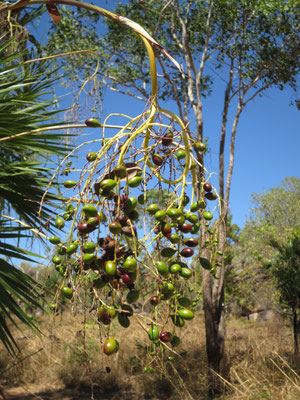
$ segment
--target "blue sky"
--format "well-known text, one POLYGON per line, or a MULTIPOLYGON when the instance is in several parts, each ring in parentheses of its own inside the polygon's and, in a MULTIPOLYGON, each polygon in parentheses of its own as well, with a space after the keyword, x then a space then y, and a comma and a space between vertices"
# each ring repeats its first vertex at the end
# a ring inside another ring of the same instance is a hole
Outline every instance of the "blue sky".
MULTIPOLYGON (((273 187, 278 186, 286 176, 299 176, 300 170, 299 156, 300 140, 300 114, 295 105, 289 104, 299 97, 290 89, 283 91, 275 89, 270 89, 260 98, 258 97, 248 105, 242 114, 239 124, 236 142, 235 161, 231 187, 230 206, 234 222, 243 227, 251 202, 251 194, 266 191, 273 187)), ((212 95, 204 101, 204 136, 208 137, 209 152, 206 156, 206 168, 210 171, 218 171, 218 153, 222 106, 224 94, 224 82, 216 81, 212 95)), ((124 112, 133 116, 143 109, 144 104, 140 105, 131 99, 115 93, 106 93, 103 103, 103 117, 112 112, 124 112)), ((100 4, 112 10, 116 1, 104 1, 100 4)), ((92 139, 96 133, 92 130, 85 132, 85 140, 92 139)), ((228 156, 229 137, 226 143, 228 156)), ((193 127, 193 117, 191 113, 191 126, 193 127)), ((231 129, 231 120, 227 126, 231 129)), ((212 182, 217 185, 216 179, 212 182)))

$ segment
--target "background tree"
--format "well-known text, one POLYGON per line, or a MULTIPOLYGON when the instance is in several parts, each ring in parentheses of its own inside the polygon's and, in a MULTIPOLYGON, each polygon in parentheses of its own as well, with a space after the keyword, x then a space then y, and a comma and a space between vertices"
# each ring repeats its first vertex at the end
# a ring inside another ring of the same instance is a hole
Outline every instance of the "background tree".
POLYGON ((276 287, 279 293, 279 303, 284 308, 289 308, 292 313, 293 326, 294 348, 295 355, 299 353, 298 337, 299 333, 299 326, 298 317, 300 310, 300 230, 298 229, 293 232, 286 242, 282 243, 278 240, 271 240, 270 245, 278 251, 273 257, 273 258, 265 262, 265 266, 269 271, 272 277, 274 278, 276 287))
MULTIPOLYGON (((298 242, 295 235, 299 234, 300 222, 300 179, 296 177, 286 177, 280 186, 273 188, 266 192, 252 195, 253 205, 246 223, 240 233, 238 243, 233 250, 234 256, 231 268, 230 278, 233 279, 236 301, 243 300, 239 305, 241 313, 246 312, 258 306, 258 299, 261 304, 267 303, 273 307, 278 299, 274 295, 274 284, 270 278, 275 277, 276 286, 280 292, 280 284, 285 291, 289 281, 284 279, 290 274, 293 284, 297 285, 297 276, 298 272, 296 259, 298 242), (266 270, 266 260, 270 260, 270 269, 266 270), (281 277, 282 283, 278 282, 281 277)), ((297 291, 294 287, 290 292, 291 297, 298 297, 297 291)), ((286 297, 280 295, 283 303, 287 304, 286 297)))

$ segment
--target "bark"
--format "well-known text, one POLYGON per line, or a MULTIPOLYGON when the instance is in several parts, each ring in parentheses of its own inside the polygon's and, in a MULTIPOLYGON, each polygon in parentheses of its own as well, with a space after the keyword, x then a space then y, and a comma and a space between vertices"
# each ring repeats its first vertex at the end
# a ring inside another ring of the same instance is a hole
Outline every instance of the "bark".
POLYGON ((299 346, 298 342, 299 328, 297 318, 297 310, 295 309, 293 309, 293 327, 294 345, 294 354, 297 355, 299 354, 299 346))

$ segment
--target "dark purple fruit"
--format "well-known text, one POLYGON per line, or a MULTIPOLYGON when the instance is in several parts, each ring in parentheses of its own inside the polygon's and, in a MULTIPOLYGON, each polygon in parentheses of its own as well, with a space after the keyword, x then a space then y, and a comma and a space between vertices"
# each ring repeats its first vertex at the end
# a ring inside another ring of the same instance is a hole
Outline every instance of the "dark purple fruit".
POLYGON ((169 332, 162 332, 159 336, 159 338, 162 342, 167 343, 172 341, 172 334, 169 332))
POLYGON ((132 237, 136 236, 136 227, 134 226, 130 227, 132 226, 125 226, 123 227, 122 228, 122 234, 123 234, 128 237, 132 237))
POLYGON ((163 136, 162 141, 163 146, 170 146, 173 142, 173 136, 174 136, 172 132, 168 131, 170 132, 168 132, 163 136))
POLYGON ((100 307, 98 311, 99 321, 100 321, 105 325, 109 325, 111 323, 112 317, 108 312, 107 309, 102 306, 103 307, 100 307))
POLYGON ((205 198, 211 201, 212 201, 216 200, 218 196, 214 193, 213 192, 209 192, 205 194, 205 198))
POLYGON ((199 244, 197 239, 193 238, 186 238, 188 239, 184 239, 184 244, 189 247, 195 247, 199 245, 197 244, 199 244))
POLYGON ((171 225, 166 223, 167 224, 164 224, 162 229, 161 230, 162 234, 165 236, 170 235, 171 233, 171 225))
POLYGON ((157 306, 160 300, 158 296, 152 296, 149 300, 150 304, 153 306, 157 306))
POLYGON ((212 186, 209 182, 205 182, 203 185, 203 189, 207 192, 211 192, 212 190, 212 186))
POLYGON ((127 216, 123 215, 119 215, 121 216, 117 217, 117 220, 121 225, 123 227, 127 225, 127 218, 128 220, 127 216))
POLYGON ((85 223, 81 223, 78 227, 79 234, 83 236, 84 235, 85 235, 93 231, 97 227, 90 226, 89 224, 85 223))
POLYGON ((181 252, 182 253, 180 253, 182 257, 188 258, 193 256, 194 254, 194 253, 193 249, 186 247, 188 248, 184 248, 181 252))
POLYGON ((153 154, 152 156, 152 160, 153 164, 158 165, 156 166, 161 166, 163 163, 163 157, 162 157, 158 154, 153 154))
POLYGON ((188 223, 183 223, 179 228, 181 232, 186 233, 187 233, 191 232, 193 227, 192 224, 188 223))

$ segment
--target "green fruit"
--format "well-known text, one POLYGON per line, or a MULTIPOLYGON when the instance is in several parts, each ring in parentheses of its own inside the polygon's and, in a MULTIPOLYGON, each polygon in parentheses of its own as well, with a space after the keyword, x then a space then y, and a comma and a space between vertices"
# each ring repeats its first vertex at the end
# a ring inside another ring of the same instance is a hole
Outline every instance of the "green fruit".
POLYGON ((53 256, 52 261, 55 265, 61 264, 62 261, 60 256, 53 256))
POLYGON ((89 217, 87 221, 87 225, 90 227, 94 227, 94 228, 98 226, 100 221, 100 220, 99 216, 94 216, 96 217, 89 217))
POLYGON ((139 195, 138 199, 138 203, 142 205, 144 205, 147 200, 147 198, 146 193, 142 193, 144 194, 139 195))
POLYGON ((204 213, 203 211, 203 215, 202 213, 204 219, 207 220, 212 220, 213 218, 213 214, 211 212, 207 211, 205 211, 204 213))
POLYGON ((70 299, 73 297, 73 293, 72 289, 67 286, 66 286, 62 288, 62 292, 65 298, 70 299))
POLYGON ((182 267, 180 274, 183 278, 188 279, 192 276, 192 272, 189 268, 185 267, 183 269, 182 267))
POLYGON ((125 212, 128 213, 132 212, 135 208, 137 205, 137 201, 136 197, 132 196, 131 197, 130 196, 126 202, 125 207, 125 212))
POLYGON ((55 236, 51 236, 50 238, 49 236, 49 240, 51 244, 59 244, 61 241, 59 237, 55 236))
POLYGON ((125 166, 121 165, 117 165, 113 171, 115 176, 121 179, 126 177, 127 175, 127 171, 125 166))
POLYGON ((171 315, 171 319, 175 326, 179 327, 183 327, 185 324, 185 323, 184 319, 179 316, 180 315, 171 315))
POLYGON ((212 266, 209 260, 205 258, 200 257, 200 263, 203 268, 207 270, 211 270, 212 268, 212 266))
POLYGON ((114 338, 110 338, 106 340, 103 346, 103 352, 107 355, 111 355, 115 353, 119 350, 119 344, 114 338))
POLYGON ((168 267, 165 263, 161 261, 157 261, 156 263, 156 267, 158 271, 159 274, 165 277, 169 275, 169 271, 168 267))
POLYGON ((137 290, 133 290, 129 291, 126 297, 126 299, 127 303, 131 304, 137 301, 139 297, 139 291, 137 290))
POLYGON ((127 271, 131 272, 135 272, 137 268, 137 260, 131 256, 128 256, 125 261, 122 267, 124 269, 127 271))
POLYGON ((174 285, 170 282, 165 282, 162 287, 161 290, 162 294, 164 294, 165 295, 170 293, 173 294, 174 290, 174 285))
POLYGON ((63 218, 59 217, 57 217, 55 221, 55 226, 59 229, 63 229, 65 225, 65 222, 63 218))
POLYGON ((88 204, 83 206, 82 210, 87 217, 96 217, 98 213, 96 207, 90 204, 88 204))
POLYGON ((191 305, 191 300, 189 298, 185 297, 180 297, 182 298, 178 298, 178 304, 179 302, 180 306, 185 307, 190 307, 191 305))
POLYGON ((69 255, 73 254, 77 251, 78 245, 77 243, 72 243, 68 245, 66 249, 66 253, 69 255))
POLYGON ((147 208, 146 211, 150 213, 151 215, 155 215, 160 209, 158 205, 153 203, 154 204, 150 204, 147 208))
POLYGON ((118 321, 119 323, 122 327, 127 328, 130 326, 130 321, 128 317, 122 313, 118 313, 118 321))
POLYGON ((59 247, 58 252, 59 255, 65 255, 66 253, 66 247, 62 246, 63 247, 59 247))
POLYGON ((130 305, 122 304, 122 306, 121 307, 123 311, 121 312, 125 313, 123 314, 129 317, 131 317, 133 314, 133 310, 131 306, 130 305))
POLYGON ((117 272, 117 267, 115 262, 113 261, 106 261, 105 266, 105 271, 107 275, 111 276, 115 276, 117 272))
POLYGON ((201 207, 201 201, 196 201, 198 202, 195 202, 191 205, 190 209, 193 213, 194 212, 198 211, 201 207))
POLYGON ((94 253, 95 249, 95 244, 92 242, 86 242, 83 246, 82 251, 85 253, 94 253))
POLYGON ((129 213, 127 213, 128 218, 133 221, 137 221, 139 218, 139 213, 135 210, 134 210, 129 213))
POLYGON ((104 146, 111 140, 107 138, 108 139, 102 139, 101 141, 101 145, 104 146))
POLYGON ((169 247, 162 249, 161 252, 162 257, 166 257, 167 258, 171 257, 175 254, 177 250, 169 247))
POLYGON ((162 222, 166 217, 166 213, 164 211, 160 210, 156 212, 155 215, 154 214, 156 220, 162 222))
POLYGON ((122 227, 120 223, 116 221, 112 222, 109 226, 109 229, 111 233, 115 234, 119 234, 122 230, 122 227))
POLYGON ((169 239, 172 244, 176 244, 180 242, 180 238, 178 234, 172 234, 169 238, 169 239))
POLYGON ((205 143, 202 142, 198 142, 194 144, 195 149, 202 152, 202 151, 206 151, 207 149, 207 145, 206 147, 205 143))
POLYGON ((187 195, 184 195, 183 201, 183 205, 185 206, 189 203, 190 199, 187 195))
POLYGON ((94 279, 93 284, 93 286, 97 289, 101 289, 106 286, 106 282, 105 282, 100 278, 96 278, 98 279, 94 279))
POLYGON ((177 160, 181 160, 186 158, 186 151, 182 149, 178 150, 178 151, 176 155, 177 160))
POLYGON ((141 176, 136 176, 134 177, 130 179, 129 179, 128 183, 129 187, 130 187, 134 188, 139 186, 141 183, 143 179, 141 176))
POLYGON ((182 225, 185 221, 185 217, 186 216, 182 215, 176 218, 176 222, 178 225, 182 225))
POLYGON ((173 294, 173 293, 171 290, 170 292, 164 293, 162 293, 160 297, 162 301, 166 301, 172 298, 173 294))
POLYGON ((169 218, 175 219, 181 216, 183 213, 181 209, 173 208, 169 208, 166 212, 167 216, 171 217, 169 218))
POLYGON ((75 212, 65 212, 63 215, 63 219, 66 221, 70 221, 71 220, 74 213, 75 212))
POLYGON ((112 190, 117 184, 117 182, 115 180, 111 179, 105 179, 100 183, 100 187, 103 191, 107 191, 107 192, 112 190))
POLYGON ((98 120, 94 118, 89 118, 85 120, 85 124, 89 127, 93 128, 100 127, 102 126, 98 120))
POLYGON ((194 234, 199 232, 200 228, 200 224, 198 222, 194 224, 193 224, 191 232, 192 233, 194 234))
POLYGON ((185 215, 186 219, 190 222, 193 223, 197 223, 198 221, 198 217, 197 215, 192 213, 189 213, 185 215))
POLYGON ((180 343, 180 338, 178 336, 174 335, 171 341, 171 345, 174 347, 178 346, 180 343))
POLYGON ((86 156, 87 161, 91 161, 90 162, 95 160, 97 157, 97 153, 93 152, 89 152, 86 156))
POLYGON ((159 333, 160 335, 158 327, 156 325, 152 325, 148 332, 149 339, 153 341, 158 339, 159 337, 159 333))
POLYGON ((172 264, 170 267, 170 273, 172 274, 176 274, 180 273, 182 268, 181 267, 180 265, 176 263, 177 264, 172 264))
POLYGON ((64 182, 64 187, 67 188, 72 188, 76 186, 78 184, 73 180, 68 180, 64 182))
POLYGON ((91 264, 96 260, 96 255, 91 253, 85 253, 83 256, 83 260, 84 264, 90 265, 91 264))
POLYGON ((182 309, 178 310, 178 315, 183 319, 188 320, 192 320, 194 318, 194 314, 191 310, 187 309, 182 309))
POLYGON ((223 256, 223 252, 221 251, 217 251, 217 254, 221 256, 223 256))

